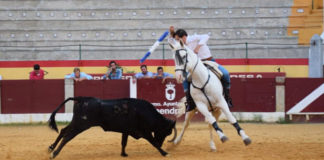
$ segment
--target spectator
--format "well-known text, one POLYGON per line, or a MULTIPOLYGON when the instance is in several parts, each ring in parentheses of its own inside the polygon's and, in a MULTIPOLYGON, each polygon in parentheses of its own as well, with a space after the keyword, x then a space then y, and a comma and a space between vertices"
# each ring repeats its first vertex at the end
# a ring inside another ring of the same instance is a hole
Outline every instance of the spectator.
POLYGON ((153 78, 159 79, 163 79, 162 82, 164 82, 166 78, 173 78, 173 75, 169 73, 163 71, 163 67, 159 66, 158 68, 157 66, 157 73, 155 73, 153 74, 153 78))
POLYGON ((135 74, 135 78, 139 79, 144 78, 152 78, 153 77, 153 73, 148 71, 147 70, 147 66, 145 65, 141 65, 140 68, 142 72, 137 73, 135 74))
POLYGON ((39 64, 35 64, 33 68, 35 69, 31 72, 30 73, 30 78, 28 79, 33 80, 40 80, 44 79, 44 75, 48 73, 49 72, 43 71, 45 70, 40 69, 40 65, 39 64))
POLYGON ((117 68, 117 65, 115 61, 111 61, 109 64, 107 73, 102 77, 105 79, 112 79, 110 80, 117 79, 121 79, 122 77, 122 72, 121 68, 117 68))
POLYGON ((73 73, 70 74, 65 76, 65 79, 75 79, 73 80, 78 81, 80 82, 84 80, 92 80, 93 78, 92 76, 87 74, 83 72, 80 72, 80 68, 76 67, 75 69, 74 67, 73 73))
POLYGON ((324 30, 320 36, 322 41, 322 44, 324 44, 324 30))
POLYGON ((0 80, 2 80, 2 76, 0 74, 0 80))

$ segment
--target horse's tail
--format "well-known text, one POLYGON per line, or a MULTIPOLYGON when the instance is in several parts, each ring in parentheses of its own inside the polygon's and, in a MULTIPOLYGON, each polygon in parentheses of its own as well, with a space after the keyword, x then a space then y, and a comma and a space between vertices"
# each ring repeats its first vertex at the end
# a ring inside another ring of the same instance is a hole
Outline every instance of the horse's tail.
POLYGON ((187 97, 183 97, 177 104, 176 109, 177 107, 178 111, 176 117, 178 118, 182 116, 184 113, 185 115, 186 109, 186 104, 185 106, 186 98, 187 97))
POLYGON ((55 117, 56 113, 60 110, 65 103, 71 100, 77 100, 78 98, 71 97, 67 99, 56 108, 52 113, 49 120, 48 121, 48 125, 49 127, 57 132, 58 132, 58 129, 55 121, 55 117))

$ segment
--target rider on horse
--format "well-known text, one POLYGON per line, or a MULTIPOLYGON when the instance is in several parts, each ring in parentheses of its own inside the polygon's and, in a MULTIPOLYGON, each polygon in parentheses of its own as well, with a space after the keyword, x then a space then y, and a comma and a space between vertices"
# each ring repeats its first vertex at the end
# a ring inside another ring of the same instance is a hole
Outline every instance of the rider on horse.
MULTIPOLYGON (((179 29, 175 32, 173 26, 171 26, 169 30, 170 30, 170 38, 173 38, 177 40, 182 39, 182 40, 187 46, 189 48, 194 51, 202 61, 213 61, 216 63, 214 58, 212 56, 209 47, 207 46, 207 42, 209 38, 209 36, 205 34, 206 35, 197 35, 199 34, 192 35, 188 35, 186 31, 183 29, 179 29)), ((220 80, 221 80, 224 90, 224 95, 225 99, 228 104, 229 107, 233 107, 232 101, 229 93, 230 87, 230 79, 229 72, 222 66, 218 64, 218 68, 223 74, 223 75, 220 80)), ((187 109, 185 110, 189 111, 195 108, 195 103, 192 98, 190 94, 190 82, 186 79, 183 83, 184 90, 186 95, 187 103, 187 109)))

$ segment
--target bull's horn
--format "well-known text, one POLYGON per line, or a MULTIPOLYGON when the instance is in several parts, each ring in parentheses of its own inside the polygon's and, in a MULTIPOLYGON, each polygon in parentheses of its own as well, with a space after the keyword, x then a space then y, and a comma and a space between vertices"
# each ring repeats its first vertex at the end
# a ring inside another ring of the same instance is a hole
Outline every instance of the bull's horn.
POLYGON ((171 140, 167 141, 170 142, 170 143, 174 141, 176 139, 177 135, 177 130, 175 125, 174 128, 174 136, 171 140))

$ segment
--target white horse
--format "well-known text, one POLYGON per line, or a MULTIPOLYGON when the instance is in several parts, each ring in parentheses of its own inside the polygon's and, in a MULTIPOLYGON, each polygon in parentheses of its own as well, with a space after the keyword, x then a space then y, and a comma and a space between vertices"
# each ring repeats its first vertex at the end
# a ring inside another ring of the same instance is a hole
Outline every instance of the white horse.
POLYGON ((228 120, 236 129, 238 133, 241 137, 245 145, 249 145, 251 142, 251 140, 244 131, 239 125, 237 121, 230 111, 228 105, 225 100, 223 96, 223 88, 221 83, 217 76, 207 69, 197 55, 190 49, 181 41, 177 41, 173 39, 169 39, 169 44, 174 52, 176 78, 178 83, 182 83, 186 77, 184 77, 186 71, 191 80, 190 93, 196 105, 196 109, 185 113, 185 119, 181 133, 173 142, 175 144, 179 144, 185 131, 189 124, 189 122, 194 115, 197 109, 204 117, 209 124, 210 132, 210 147, 212 151, 216 151, 216 147, 213 140, 212 129, 213 127, 215 129, 220 139, 223 143, 229 140, 217 124, 217 121, 219 117, 221 112, 223 112, 228 120))

